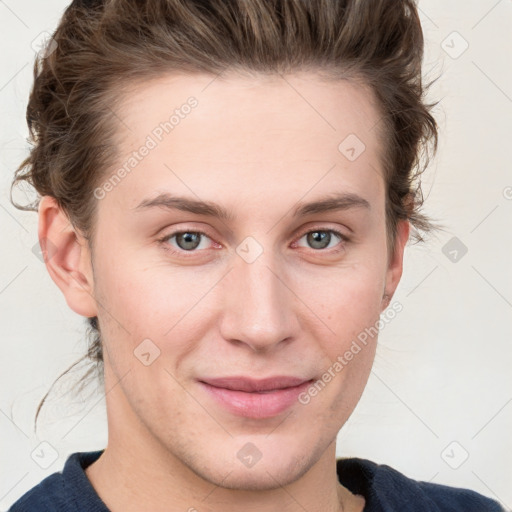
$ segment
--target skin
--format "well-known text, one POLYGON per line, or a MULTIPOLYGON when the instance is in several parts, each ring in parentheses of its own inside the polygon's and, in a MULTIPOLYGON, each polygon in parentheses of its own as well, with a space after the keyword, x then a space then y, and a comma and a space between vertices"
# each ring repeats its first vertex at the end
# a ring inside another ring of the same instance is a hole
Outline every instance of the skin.
POLYGON ((409 223, 401 220, 391 258, 386 244, 385 191, 380 158, 383 151, 376 128, 380 115, 370 91, 346 81, 326 82, 311 73, 253 79, 240 76, 174 75, 135 86, 120 104, 118 133, 119 165, 143 143, 149 133, 192 95, 199 104, 115 187, 99 201, 93 252, 50 196, 41 198, 39 238, 49 238, 58 250, 46 263, 49 273, 63 293, 71 310, 86 317, 98 316, 103 337, 109 441, 104 454, 85 471, 98 494, 112 511, 276 511, 362 511, 365 501, 340 485, 335 471, 336 436, 356 406, 365 387, 374 358, 376 336, 306 405, 297 402, 282 414, 266 419, 252 419, 232 414, 213 401, 198 384, 197 378, 242 375, 257 378, 280 375, 319 379, 365 328, 375 325, 393 295, 402 274, 403 251, 409 235, 409 223), (214 202, 232 211, 232 220, 158 207, 137 209, 140 202, 163 192, 214 202), (335 191, 355 193, 368 201, 370 208, 357 207, 293 218, 295 206, 323 198, 335 191), (181 231, 206 231, 198 247, 187 252, 175 237, 159 243, 156 239, 181 231), (353 132, 367 147, 357 159, 351 162, 337 148, 353 132), (251 264, 238 255, 235 249, 250 235, 264 250, 251 264), (133 352, 147 338, 159 348, 161 354, 146 367, 133 352), (333 234, 327 248, 317 248, 307 232, 336 229, 349 238, 345 242, 333 234), (249 441, 262 453, 261 459, 248 469, 236 454, 249 441))

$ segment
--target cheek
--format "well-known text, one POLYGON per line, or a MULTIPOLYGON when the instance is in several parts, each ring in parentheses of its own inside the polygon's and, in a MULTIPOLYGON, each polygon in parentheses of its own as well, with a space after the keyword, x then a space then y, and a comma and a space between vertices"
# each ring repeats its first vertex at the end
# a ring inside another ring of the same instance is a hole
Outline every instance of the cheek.
POLYGON ((320 425, 328 425, 334 429, 338 423, 342 424, 346 421, 358 402, 367 383, 374 359, 378 336, 378 324, 382 292, 382 282, 377 273, 355 273, 349 278, 340 279, 338 287, 327 295, 315 295, 321 317, 329 327, 328 331, 324 329, 316 334, 316 342, 323 355, 322 372, 310 393, 303 397, 305 403, 310 403, 318 416, 320 425))
POLYGON ((98 283, 96 290, 96 298, 101 305, 100 312, 100 324, 105 345, 115 346, 114 350, 109 351, 111 362, 117 366, 120 371, 135 363, 133 353, 144 340, 151 340, 166 358, 170 356, 168 348, 172 345, 172 358, 178 358, 191 347, 190 338, 198 339, 201 335, 200 331, 205 325, 198 317, 198 312, 202 311, 208 291, 219 281, 219 277, 210 273, 199 274, 190 267, 186 270, 159 265, 148 266, 147 262, 125 259, 118 261, 110 261, 106 258, 95 270, 95 278, 98 283))
POLYGON ((384 270, 378 264, 368 265, 358 263, 337 268, 323 269, 307 276, 297 276, 294 289, 297 293, 328 327, 329 338, 329 344, 326 348, 330 355, 337 350, 342 349, 344 345, 366 328, 375 324, 379 318, 385 279, 384 270))
MULTIPOLYGON (((175 359, 179 359, 181 354, 190 350, 190 339, 200 339, 205 330, 214 328, 213 324, 221 313, 219 306, 225 296, 230 294, 222 280, 225 268, 209 266, 172 266, 161 260, 150 263, 147 258, 138 257, 126 249, 98 255, 95 270, 95 278, 98 283, 98 300, 104 308, 100 322, 105 342, 116 340, 116 359, 133 357, 133 350, 145 339, 154 340, 163 352, 171 339, 175 359), (121 346, 123 354, 119 354, 121 346)), ((337 265, 290 266, 281 276, 300 300, 296 302, 290 294, 290 302, 282 307, 292 307, 305 331, 304 335, 315 340, 317 348, 333 361, 355 337, 378 320, 385 274, 384 261, 374 256, 379 253, 376 247, 360 247, 337 265)), ((112 247, 111 243, 101 247, 112 247)))

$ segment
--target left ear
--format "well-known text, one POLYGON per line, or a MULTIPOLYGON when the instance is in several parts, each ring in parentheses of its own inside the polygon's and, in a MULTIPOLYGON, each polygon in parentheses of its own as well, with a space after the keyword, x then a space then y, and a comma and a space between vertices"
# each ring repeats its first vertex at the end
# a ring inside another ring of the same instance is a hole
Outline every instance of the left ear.
POLYGON ((386 278, 383 298, 381 304, 381 312, 388 307, 394 294, 402 275, 403 267, 403 258, 405 246, 408 240, 410 231, 410 224, 408 220, 400 220, 397 227, 397 231, 395 239, 395 245, 393 253, 390 259, 386 273, 386 278))

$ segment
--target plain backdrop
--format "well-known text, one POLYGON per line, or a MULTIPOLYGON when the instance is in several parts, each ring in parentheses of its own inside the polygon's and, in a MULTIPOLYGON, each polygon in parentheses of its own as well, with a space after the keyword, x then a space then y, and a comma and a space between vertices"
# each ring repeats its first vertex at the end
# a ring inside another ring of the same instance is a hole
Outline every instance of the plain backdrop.
MULTIPOLYGON (((390 465, 412 478, 474 489, 512 507, 512 268, 512 175, 510 161, 512 126, 512 2, 508 0, 420 0, 419 7, 427 45, 424 66, 425 79, 442 75, 430 91, 429 100, 441 100, 434 112, 440 127, 440 149, 423 178, 426 211, 448 227, 424 244, 410 245, 406 250, 404 274, 393 300, 402 303, 403 309, 381 332, 375 365, 361 402, 339 435, 338 456, 359 456, 390 465)), ((42 413, 40 426, 35 436, 32 422, 38 402, 59 374, 86 351, 84 319, 71 312, 33 247, 37 244, 37 214, 17 211, 9 202, 9 189, 14 171, 27 153, 25 110, 32 79, 32 67, 39 34, 53 31, 68 1, 0 1, 1 66, 0 71, 0 221, 2 237, 0 263, 0 310, 2 331, 0 381, 0 510, 6 510, 17 498, 48 475, 61 469, 69 453, 105 448, 107 440, 105 405, 100 387, 90 386, 88 398, 54 397, 42 413), (55 455, 42 468, 34 454, 43 448, 55 455)), ((81 374, 75 373, 61 384, 62 393, 73 386, 81 374)))

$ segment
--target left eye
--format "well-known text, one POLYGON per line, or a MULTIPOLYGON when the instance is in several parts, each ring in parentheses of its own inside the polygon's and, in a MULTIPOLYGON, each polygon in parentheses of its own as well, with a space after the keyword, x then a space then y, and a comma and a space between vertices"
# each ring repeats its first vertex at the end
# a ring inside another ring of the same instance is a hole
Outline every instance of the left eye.
POLYGON ((333 230, 323 230, 318 229, 307 232, 299 239, 301 240, 305 238, 310 247, 316 249, 322 250, 330 248, 338 245, 335 243, 331 246, 331 242, 336 242, 336 237, 343 242, 347 241, 347 237, 346 237, 337 231, 333 230))

